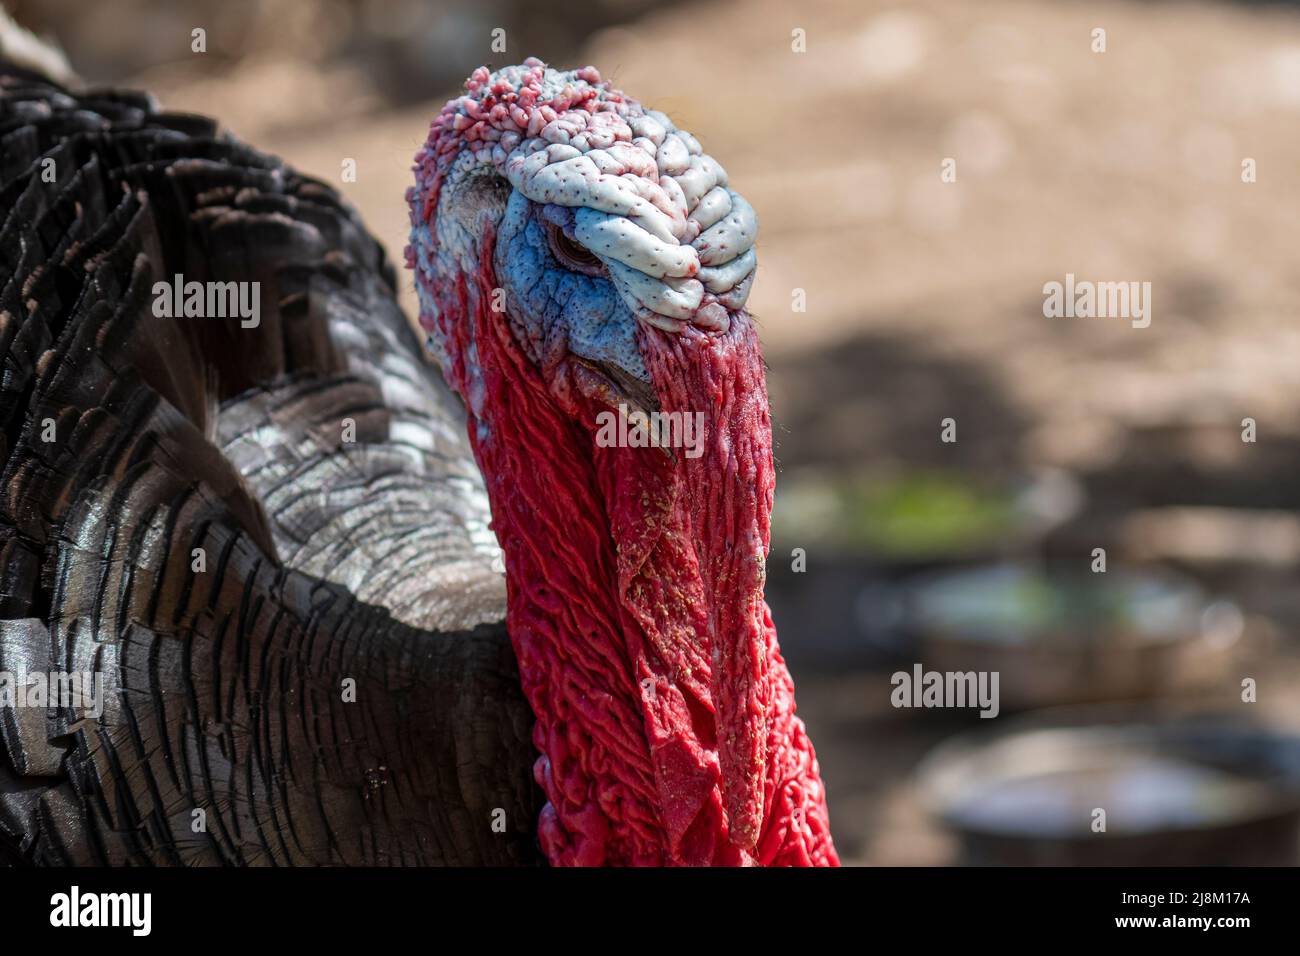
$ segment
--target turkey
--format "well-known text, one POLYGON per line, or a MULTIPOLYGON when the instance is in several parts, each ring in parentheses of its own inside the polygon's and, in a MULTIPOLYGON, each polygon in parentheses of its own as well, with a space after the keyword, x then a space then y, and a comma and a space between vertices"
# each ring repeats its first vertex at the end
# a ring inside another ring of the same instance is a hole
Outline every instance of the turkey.
POLYGON ((593 68, 561 72, 536 61, 474 75, 434 121, 407 194, 413 228, 407 253, 429 341, 420 344, 396 302, 397 277, 377 242, 335 191, 223 133, 211 119, 165 112, 145 94, 75 88, 15 43, 11 26, 0 63, 0 444, 0 858, 32 864, 433 865, 836 865, 822 783, 762 594, 774 473, 762 357, 744 302, 754 273, 755 215, 692 135, 610 87, 593 68), (63 693, 79 674, 99 693, 63 693))

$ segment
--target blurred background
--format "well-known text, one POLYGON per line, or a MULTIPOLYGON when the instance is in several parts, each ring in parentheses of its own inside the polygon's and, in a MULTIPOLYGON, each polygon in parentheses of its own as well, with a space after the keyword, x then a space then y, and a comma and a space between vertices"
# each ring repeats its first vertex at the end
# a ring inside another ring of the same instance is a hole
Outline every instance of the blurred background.
POLYGON ((760 213, 760 268, 750 302, 766 341, 780 473, 768 595, 829 792, 833 833, 846 863, 909 865, 964 863, 1297 863, 1300 849, 1300 320, 1296 230, 1300 193, 1300 10, 1284 3, 740 0, 551 2, 547 0, 113 0, 24 0, 9 4, 20 23, 55 37, 87 79, 151 89, 168 108, 215 114, 236 134, 342 189, 400 262, 410 161, 437 110, 473 68, 539 56, 562 68, 594 63, 610 80, 695 133, 760 213), (1123 318, 1045 318, 1043 283, 1079 279, 1151 282, 1151 326, 1139 329, 1123 318), (1000 715, 985 721, 973 710, 893 707, 891 674, 924 670, 999 673, 1000 715), (193 28, 207 30, 207 53, 190 52, 193 28), (343 160, 356 160, 356 182, 341 181, 343 160), (505 29, 506 53, 490 49, 495 28, 505 29), (957 441, 941 442, 941 421, 951 418, 957 441), (943 182, 941 163, 955 159, 956 182, 943 182), (804 30, 806 53, 792 50, 793 30, 804 30))

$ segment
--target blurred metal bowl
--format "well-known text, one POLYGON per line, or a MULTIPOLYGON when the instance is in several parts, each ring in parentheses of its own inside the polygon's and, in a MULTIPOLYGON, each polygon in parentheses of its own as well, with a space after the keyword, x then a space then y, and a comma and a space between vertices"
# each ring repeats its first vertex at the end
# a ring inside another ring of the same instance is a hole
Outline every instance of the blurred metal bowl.
POLYGON ((1173 574, 1117 570, 1101 573, 1015 564, 999 564, 926 576, 906 589, 903 614, 906 630, 915 637, 918 658, 929 668, 941 671, 998 671, 1002 707, 1012 709, 1161 696, 1200 686, 1223 676, 1243 631, 1243 617, 1233 602, 1211 599, 1193 581, 1173 574))
POLYGON ((961 838, 964 862, 973 865, 1165 865, 1293 865, 1300 861, 1300 730, 1268 726, 1218 714, 1165 719, 1150 711, 1143 720, 1117 719, 1112 709, 1091 709, 1092 721, 1080 727, 1065 719, 1022 719, 997 732, 970 732, 944 743, 925 758, 917 772, 925 805, 961 838), (1105 832, 1093 832, 1098 808, 1105 811, 1105 832))

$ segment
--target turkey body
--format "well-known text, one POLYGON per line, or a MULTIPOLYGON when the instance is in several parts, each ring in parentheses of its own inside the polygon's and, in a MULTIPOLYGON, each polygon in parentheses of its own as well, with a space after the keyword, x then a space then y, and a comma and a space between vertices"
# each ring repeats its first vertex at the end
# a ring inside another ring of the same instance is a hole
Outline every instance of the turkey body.
POLYGON ((110 92, 71 93, 40 76, 0 65, 0 461, 0 674, 11 675, 0 699, 0 860, 50 864, 512 864, 538 861, 534 830, 542 800, 532 780, 532 723, 503 621, 505 595, 483 487, 464 438, 463 411, 428 364, 394 299, 395 277, 378 244, 333 190, 223 134, 206 118, 162 112, 144 95, 110 92), (239 316, 169 316, 157 290, 187 282, 233 284, 258 296, 256 325, 239 316), (22 700, 16 682, 51 673, 102 677, 100 703, 22 700))

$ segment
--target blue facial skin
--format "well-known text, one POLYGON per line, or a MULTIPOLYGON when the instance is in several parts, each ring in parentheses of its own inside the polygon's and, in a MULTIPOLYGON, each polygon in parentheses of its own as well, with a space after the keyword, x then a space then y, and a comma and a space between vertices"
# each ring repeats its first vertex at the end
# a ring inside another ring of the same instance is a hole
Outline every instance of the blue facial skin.
POLYGON ((607 276, 575 272, 556 259, 547 240, 545 223, 549 221, 564 228, 572 225, 573 209, 554 205, 537 205, 513 190, 497 232, 494 269, 507 295, 507 312, 511 315, 517 340, 539 367, 545 367, 547 357, 559 355, 561 348, 581 357, 613 364, 645 383, 650 379, 636 343, 636 319, 607 276))

